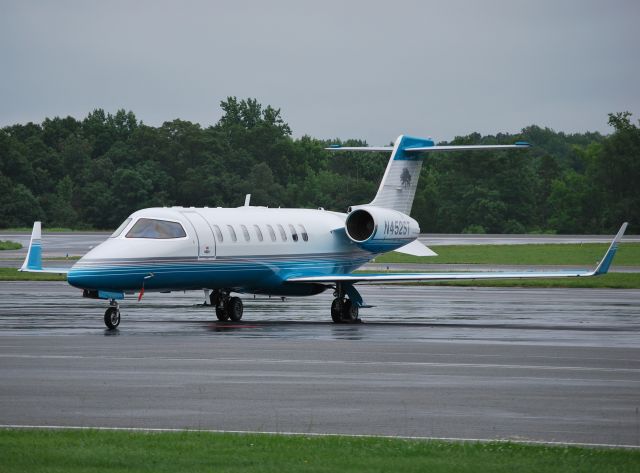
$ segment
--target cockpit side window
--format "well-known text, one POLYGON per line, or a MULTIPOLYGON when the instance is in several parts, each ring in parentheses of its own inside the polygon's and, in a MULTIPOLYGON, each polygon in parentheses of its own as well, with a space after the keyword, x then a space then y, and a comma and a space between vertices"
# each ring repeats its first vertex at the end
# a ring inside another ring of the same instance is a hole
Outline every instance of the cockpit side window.
POLYGON ((132 220, 132 218, 127 218, 114 232, 110 237, 110 238, 114 238, 118 237, 129 224, 132 220))
POLYGON ((184 229, 180 223, 163 220, 146 218, 140 218, 126 235, 126 238, 137 238, 160 239, 173 239, 187 237, 184 229))

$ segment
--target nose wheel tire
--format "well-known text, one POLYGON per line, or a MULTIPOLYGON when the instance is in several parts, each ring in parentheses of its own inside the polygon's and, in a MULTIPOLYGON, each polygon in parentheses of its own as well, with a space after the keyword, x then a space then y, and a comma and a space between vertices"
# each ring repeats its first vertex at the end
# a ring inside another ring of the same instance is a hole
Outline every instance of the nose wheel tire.
POLYGON ((120 310, 116 307, 109 307, 106 311, 104 317, 104 322, 107 328, 111 330, 117 328, 120 322, 120 310))

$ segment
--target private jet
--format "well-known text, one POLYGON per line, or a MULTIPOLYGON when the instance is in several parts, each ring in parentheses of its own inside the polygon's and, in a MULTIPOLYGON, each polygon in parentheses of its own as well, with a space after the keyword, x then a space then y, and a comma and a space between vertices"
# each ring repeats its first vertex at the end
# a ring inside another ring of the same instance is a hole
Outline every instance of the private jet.
POLYGON ((607 272, 628 223, 623 224, 601 261, 592 270, 557 271, 397 273, 368 274, 353 272, 378 255, 392 251, 418 256, 431 256, 436 254, 418 240, 420 227, 410 214, 424 157, 430 153, 481 150, 527 149, 530 145, 524 142, 506 145, 438 146, 433 140, 400 135, 391 147, 329 147, 330 151, 382 152, 391 154, 377 193, 369 204, 350 206, 346 213, 317 209, 268 208, 250 205, 248 195, 244 206, 236 208, 178 207, 148 208, 132 213, 107 240, 89 251, 69 269, 42 267, 41 223, 35 221, 27 256, 20 271, 59 273, 66 274, 68 283, 81 290, 84 297, 109 301, 103 320, 109 330, 119 326, 121 317, 119 300, 137 293, 139 301, 146 291, 166 292, 192 290, 205 290, 218 320, 239 322, 243 315, 243 302, 236 294, 255 294, 286 297, 315 295, 331 289, 334 295, 330 310, 331 319, 336 323, 359 322, 359 310, 366 306, 355 283, 381 283, 411 281, 584 277, 598 276, 607 272))

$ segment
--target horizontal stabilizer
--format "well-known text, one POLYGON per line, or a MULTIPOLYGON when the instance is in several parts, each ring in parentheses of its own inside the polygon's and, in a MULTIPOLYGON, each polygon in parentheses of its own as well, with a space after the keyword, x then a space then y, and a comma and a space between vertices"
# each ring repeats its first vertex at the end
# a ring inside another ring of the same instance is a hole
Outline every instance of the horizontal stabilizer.
POLYGON ((511 145, 449 145, 441 146, 419 147, 410 147, 404 148, 404 152, 408 154, 430 152, 447 152, 454 151, 477 150, 489 150, 512 149, 528 148, 532 146, 525 142, 518 142, 511 145))
POLYGON ((414 256, 437 256, 437 254, 418 240, 414 240, 414 241, 406 245, 395 250, 397 252, 414 256))
POLYGON ((346 151, 367 152, 391 152, 394 148, 389 146, 385 147, 346 147, 334 145, 330 147, 325 148, 326 150, 337 151, 346 151))
MULTIPOLYGON (((436 145, 428 146, 406 146, 401 148, 403 152, 410 154, 416 154, 430 152, 445 152, 458 151, 481 150, 519 149, 532 147, 528 142, 517 142, 509 145, 446 145, 440 146, 436 145)), ((373 152, 392 152, 395 148, 390 146, 376 147, 343 147, 338 145, 325 148, 326 150, 337 151, 373 152)))

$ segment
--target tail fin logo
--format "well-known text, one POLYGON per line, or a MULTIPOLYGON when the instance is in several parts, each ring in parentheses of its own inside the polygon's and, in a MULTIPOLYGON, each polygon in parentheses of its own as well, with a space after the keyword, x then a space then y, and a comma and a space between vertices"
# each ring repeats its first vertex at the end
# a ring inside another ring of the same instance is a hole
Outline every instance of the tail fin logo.
POLYGON ((400 177, 402 186, 406 189, 410 188, 412 178, 411 174, 408 168, 404 168, 400 177))

